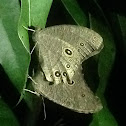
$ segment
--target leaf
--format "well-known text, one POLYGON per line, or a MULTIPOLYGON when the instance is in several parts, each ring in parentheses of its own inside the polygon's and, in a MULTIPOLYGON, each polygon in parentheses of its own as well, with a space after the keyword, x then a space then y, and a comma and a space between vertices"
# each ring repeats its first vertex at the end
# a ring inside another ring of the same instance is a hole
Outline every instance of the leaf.
MULTIPOLYGON (((44 28, 46 24, 46 21, 49 13, 50 7, 51 9, 52 0, 21 0, 21 13, 18 28, 18 33, 21 40, 24 46, 28 53, 29 51, 30 53, 29 48, 29 41, 28 30, 24 28, 24 25, 27 29, 30 26, 32 26, 36 28, 44 28)), ((41 106, 40 105, 42 102, 42 100, 34 95, 32 95, 28 92, 25 92, 24 98, 30 110, 29 112, 28 110, 28 120, 26 121, 26 125, 35 125, 36 121, 38 117, 41 106), (34 112, 34 116, 33 114, 34 112)), ((31 84, 28 84, 27 88, 31 90, 32 89, 31 84)), ((30 44, 32 44, 31 42, 30 44)))
MULTIPOLYGON (((96 93, 101 99, 102 100, 103 108, 100 112, 93 114, 93 120, 90 125, 91 126, 116 126, 118 125, 114 117, 109 110, 107 106, 107 105, 106 101, 104 97, 104 93, 108 83, 109 78, 113 65, 115 58, 115 48, 114 39, 112 34, 109 28, 109 26, 108 22, 104 23, 106 20, 103 23, 102 19, 100 22, 98 18, 91 15, 90 18, 91 28, 97 32, 103 37, 104 43, 104 48, 100 55, 99 60, 98 68, 99 80, 99 86, 96 93)), ((103 19, 105 18, 104 16, 103 19)), ((103 14, 102 12, 101 14, 103 14)))
POLYGON ((27 77, 28 68, 29 64, 29 55, 26 51, 21 42, 18 36, 17 29, 19 16, 20 12, 20 8, 19 4, 17 0, 9 0, 11 1, 5 0, 0 0, 1 5, 0 13, 1 17, 0 18, 0 55, 0 63, 14 86, 20 92, 22 92, 22 90, 26 81, 27 77))
POLYGON ((2 99, 0 96, 0 125, 3 126, 19 126, 19 123, 18 123, 17 119, 12 111, 2 99))
POLYGON ((67 10, 77 24, 83 26, 87 26, 88 22, 88 19, 86 14, 88 13, 82 11, 79 5, 76 0, 61 0, 67 10))
POLYGON ((112 114, 110 112, 107 107, 104 107, 100 112, 93 114, 93 119, 90 125, 88 126, 118 126, 118 125, 112 114))
POLYGON ((49 12, 52 2, 52 0, 47 0, 49 1, 45 0, 21 0, 21 12, 18 28, 18 33, 21 40, 24 46, 29 53, 29 44, 28 29, 27 31, 28 27, 30 27, 31 26, 39 28, 44 28, 46 24, 46 22, 49 12), (27 28, 26 30, 24 27, 26 27, 27 28))
MULTIPOLYGON (((117 17, 120 25, 122 36, 124 41, 126 41, 126 28, 125 30, 126 26, 126 17, 122 15, 118 14, 117 13, 117 17)), ((126 42, 124 43, 126 44, 126 42)), ((126 45, 124 46, 126 47, 126 45)))
MULTIPOLYGON (((52 2, 52 0, 27 0, 27 3, 26 0, 22 0, 21 3, 22 7, 21 5, 21 13, 19 23, 19 27, 18 31, 20 36, 23 36, 24 39, 25 40, 21 41, 25 44, 23 45, 29 45, 26 43, 29 43, 29 40, 27 39, 28 35, 27 31, 28 33, 28 31, 21 26, 27 26, 25 27, 32 26, 42 28, 44 28, 46 24, 46 22, 49 12, 52 2), (24 12, 29 12, 27 13, 24 12), (23 41, 26 40, 28 41, 23 41), (27 34, 25 34, 26 32, 27 34)), ((31 105, 30 100, 27 99, 29 97, 24 97, 28 100, 28 103, 31 107, 32 110, 32 103, 31 105)))
POLYGON ((31 26, 32 26, 40 28, 44 28, 46 24, 48 15, 51 7, 52 3, 53 0, 31 0, 30 5, 31 8, 29 9, 31 10, 30 13, 30 22, 32 22, 28 25, 31 26))
POLYGON ((30 51, 29 46, 29 41, 28 30, 24 28, 24 27, 28 28, 30 20, 29 22, 29 4, 28 0, 21 0, 21 11, 19 20, 18 25, 18 35, 23 45, 29 54, 30 51))
MULTIPOLYGON (((114 13, 110 13, 109 17, 110 19, 111 25, 113 32, 113 33, 115 36, 116 42, 118 47, 117 47, 120 51, 119 52, 121 53, 119 54, 123 56, 121 57, 126 56, 126 28, 125 30, 126 24, 126 17, 123 15, 116 13, 112 12, 114 13)), ((123 63, 125 61, 124 59, 123 63)))

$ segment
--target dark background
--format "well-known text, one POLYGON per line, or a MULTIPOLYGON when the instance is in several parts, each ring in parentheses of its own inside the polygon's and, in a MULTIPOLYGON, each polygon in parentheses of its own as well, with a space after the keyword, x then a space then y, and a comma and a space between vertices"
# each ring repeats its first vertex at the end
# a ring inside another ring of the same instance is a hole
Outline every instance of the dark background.
MULTIPOLYGON (((125 126, 125 112, 124 112, 126 104, 125 103, 126 95, 125 83, 126 77, 125 73, 126 69, 126 45, 125 47, 126 40, 123 40, 121 34, 120 27, 115 17, 115 21, 111 16, 113 14, 120 14, 126 16, 126 9, 125 4, 123 0, 116 0, 118 1, 110 0, 99 0, 99 3, 105 14, 110 24, 113 34, 115 40, 116 50, 116 56, 115 60, 109 79, 108 85, 106 89, 105 96, 108 106, 109 110, 111 111, 119 125, 120 126, 125 126)), ((43 120, 44 116, 43 109, 39 110, 39 115, 36 121, 38 122, 37 126, 41 124, 41 125, 46 126, 72 126, 76 125, 81 126, 88 126, 92 118, 91 114, 87 115, 83 114, 79 114, 77 113, 62 107, 46 99, 45 99, 47 118, 44 122, 43 120)), ((71 17, 67 12, 64 7, 59 0, 54 0, 52 7, 49 14, 47 25, 48 26, 60 24, 75 24, 71 17)), ((4 96, 4 99, 12 109, 14 104, 16 104, 15 101, 10 100, 9 101, 8 96, 14 97, 17 102, 20 95, 16 90, 15 88, 11 87, 11 83, 8 78, 1 66, 0 68, 0 76, 1 76, 0 80, 1 82, 6 83, 6 85, 2 85, 0 89, 1 95, 4 96), (6 88, 6 93, 5 91, 6 88)), ((27 119, 25 113, 27 113, 28 109, 26 106, 25 101, 23 101, 18 105, 18 109, 13 109, 15 113, 18 117, 22 125, 26 125, 25 121, 23 120, 27 119)), ((77 0, 80 6, 83 10, 87 10, 91 12, 92 12, 94 6, 93 5, 92 0, 87 1, 81 0, 77 0)), ((33 126, 30 123, 29 126, 33 126)))

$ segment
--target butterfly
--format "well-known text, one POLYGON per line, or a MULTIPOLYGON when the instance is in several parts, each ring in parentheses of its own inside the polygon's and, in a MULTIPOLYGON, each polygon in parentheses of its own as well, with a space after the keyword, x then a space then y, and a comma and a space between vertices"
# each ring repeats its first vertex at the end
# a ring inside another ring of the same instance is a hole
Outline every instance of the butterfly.
POLYGON ((82 65, 81 67, 82 62, 89 58, 90 57, 97 54, 102 50, 103 46, 103 40, 101 36, 99 34, 92 30, 85 27, 73 25, 56 25, 58 26, 54 26, 46 28, 42 30, 38 30, 34 33, 33 38, 33 40, 37 43, 36 48, 38 55, 40 66, 42 70, 43 71, 39 70, 34 79, 37 83, 38 84, 33 84, 35 91, 53 101, 63 106, 78 112, 83 113, 93 113, 99 111, 102 107, 100 100, 96 95, 95 97, 93 93, 90 89, 83 78, 82 69, 82 65))

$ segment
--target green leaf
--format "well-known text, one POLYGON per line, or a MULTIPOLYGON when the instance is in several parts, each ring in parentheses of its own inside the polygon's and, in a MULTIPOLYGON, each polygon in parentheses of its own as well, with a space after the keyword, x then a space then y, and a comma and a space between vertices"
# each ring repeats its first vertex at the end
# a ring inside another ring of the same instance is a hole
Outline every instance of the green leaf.
POLYGON ((87 13, 82 11, 79 5, 76 0, 61 0, 67 10, 71 16, 77 24, 83 26, 87 26, 88 22, 87 13))
POLYGON ((29 9, 31 10, 30 13, 30 22, 29 26, 32 26, 40 28, 44 28, 46 24, 48 15, 51 7, 52 3, 53 0, 31 0, 30 5, 31 8, 29 9))
MULTIPOLYGON (((24 28, 24 25, 27 29, 30 26, 32 26, 36 28, 43 28, 45 27, 46 23, 50 8, 51 8, 52 0, 21 0, 21 13, 18 28, 19 28, 18 31, 19 36, 24 46, 29 53, 29 41, 28 30, 24 28)), ((29 92, 25 92, 24 98, 30 110, 28 113, 29 118, 28 119, 26 122, 26 125, 30 125, 31 126, 35 124, 39 114, 39 110, 41 106, 39 105, 42 103, 42 99, 39 98, 34 95, 31 95, 29 92), (34 113, 34 115, 32 114, 30 113, 34 113)), ((30 83, 27 88, 31 90, 32 88, 30 83)))
POLYGON ((29 55, 26 51, 21 42, 18 36, 18 34, 17 30, 19 17, 20 11, 20 6, 17 0, 0 0, 0 39, 0 63, 14 86, 20 92, 22 92, 23 87, 26 82, 28 69, 29 63, 29 55))
POLYGON ((123 15, 115 13, 111 13, 110 17, 112 21, 115 20, 113 21, 115 22, 111 22, 112 26, 112 28, 116 37, 116 42, 118 43, 117 46, 118 44, 118 49, 120 49, 122 53, 123 56, 126 56, 126 28, 125 30, 126 26, 126 17, 123 15))
POLYGON ((0 126, 19 126, 19 124, 16 117, 15 116, 12 111, 2 99, 1 97, 0 100, 0 126))
MULTIPOLYGON (((122 35, 124 41, 126 41, 126 17, 122 15, 118 14, 117 13, 117 17, 119 22, 122 35)), ((126 43, 126 42, 124 43, 125 45, 126 43)), ((125 46, 126 48, 126 45, 125 46)))
POLYGON ((29 53, 29 42, 28 31, 28 27, 32 26, 38 28, 44 28, 46 24, 47 19, 51 5, 53 0, 21 0, 21 12, 18 28, 18 34, 24 46, 29 53))
POLYGON ((93 120, 90 125, 91 126, 118 126, 118 125, 114 117, 109 110, 107 106, 107 105, 106 101, 104 97, 104 93, 108 83, 109 78, 113 65, 115 58, 115 48, 114 39, 112 34, 109 28, 109 27, 108 23, 103 23, 102 20, 100 21, 95 17, 92 14, 90 17, 91 28, 97 32, 103 37, 104 47, 104 48, 101 53, 99 59, 98 69, 99 79, 99 86, 96 93, 100 98, 102 102, 103 106, 103 108, 100 112, 93 114, 93 120))
POLYGON ((93 114, 93 120, 90 125, 91 126, 118 126, 118 125, 112 114, 110 112, 107 107, 104 106, 104 107, 100 112, 93 114))
POLYGON ((30 20, 29 22, 29 4, 28 0, 21 0, 21 9, 20 18, 18 24, 18 35, 23 45, 29 54, 30 51, 29 46, 29 41, 28 30, 24 28, 24 27, 28 28, 30 20))

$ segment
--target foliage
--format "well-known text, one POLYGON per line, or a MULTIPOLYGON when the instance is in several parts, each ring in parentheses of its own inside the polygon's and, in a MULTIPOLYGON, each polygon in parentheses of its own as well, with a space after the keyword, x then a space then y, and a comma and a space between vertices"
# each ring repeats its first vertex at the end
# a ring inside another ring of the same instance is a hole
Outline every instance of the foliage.
MULTIPOLYGON (((90 79, 90 81, 94 79, 94 83, 99 83, 97 88, 96 93, 100 98, 102 102, 104 108, 100 112, 93 114, 92 119, 87 125, 92 126, 117 126, 117 117, 116 120, 109 107, 106 100, 105 93, 107 89, 115 61, 117 48, 118 45, 122 45, 123 53, 125 56, 125 39, 126 35, 125 26, 126 19, 123 13, 120 13, 114 10, 108 10, 103 6, 104 2, 96 0, 82 1, 78 0, 54 0, 56 1, 48 0, 21 0, 21 7, 19 1, 15 0, 0 0, 0 74, 1 78, 0 101, 0 126, 17 126, 22 125, 33 126, 38 125, 39 122, 45 125, 53 125, 57 126, 63 123, 62 125, 74 125, 75 121, 76 124, 84 126, 86 124, 85 120, 90 117, 83 115, 79 115, 63 109, 61 116, 57 112, 55 118, 53 117, 55 114, 53 109, 52 114, 48 115, 46 121, 41 121, 43 116, 41 112, 42 100, 34 95, 27 92, 25 92, 25 96, 23 90, 26 86, 27 79, 31 58, 30 53, 30 47, 29 47, 32 43, 29 44, 29 38, 27 29, 24 28, 24 26, 27 28, 31 26, 36 27, 42 28, 47 27, 52 25, 63 24, 75 24, 80 25, 91 28, 97 32, 103 37, 104 43, 104 48, 100 54, 98 59, 97 55, 94 59, 94 63, 97 62, 98 70, 98 75, 99 81, 95 81, 95 77, 90 79), (68 119, 70 120, 64 121, 66 117, 70 116, 70 112, 71 113, 76 116, 68 119), (84 119, 83 124, 81 122, 82 116, 84 119), (119 40, 123 43, 118 44, 119 40), (19 104, 16 106, 17 102, 19 104), (76 120, 71 120, 74 118, 76 120), (51 120, 51 123, 48 122, 51 120)), ((48 108, 47 113, 51 109, 57 108, 60 110, 57 106, 55 107, 48 100, 44 103, 49 103, 47 106, 48 108)), ((27 87, 31 89, 30 85, 27 87)), ((87 78, 92 75, 90 74, 87 78)), ((87 63, 91 61, 89 60, 87 63)))

